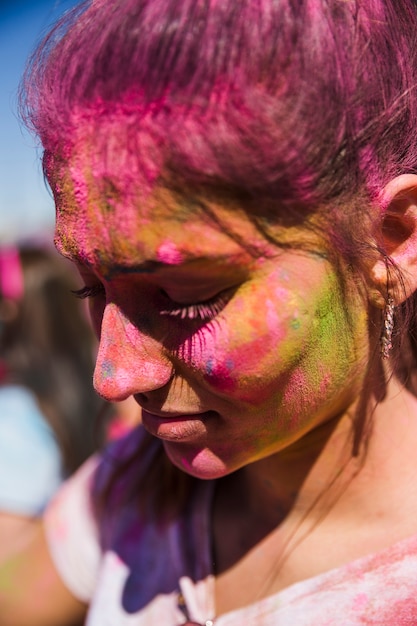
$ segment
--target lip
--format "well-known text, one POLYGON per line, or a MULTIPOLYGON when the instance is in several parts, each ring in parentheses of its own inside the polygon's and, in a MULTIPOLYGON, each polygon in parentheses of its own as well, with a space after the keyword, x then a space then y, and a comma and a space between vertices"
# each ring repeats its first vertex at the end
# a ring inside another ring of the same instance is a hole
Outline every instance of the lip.
POLYGON ((163 440, 179 442, 180 441, 192 441, 203 437, 207 432, 207 422, 211 421, 217 414, 213 411, 209 411, 191 414, 177 413, 166 413, 160 412, 156 413, 152 413, 142 408, 142 423, 149 433, 163 440))

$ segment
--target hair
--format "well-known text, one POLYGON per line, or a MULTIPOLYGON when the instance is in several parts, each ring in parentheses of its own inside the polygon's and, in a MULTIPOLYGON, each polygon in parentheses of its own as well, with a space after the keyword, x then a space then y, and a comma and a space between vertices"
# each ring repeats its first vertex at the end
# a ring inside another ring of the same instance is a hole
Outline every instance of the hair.
MULTIPOLYGON (((236 199, 267 238, 270 223, 306 223, 316 215, 334 258, 362 275, 365 261, 376 253, 386 256, 377 232, 385 207, 380 205, 379 192, 389 180, 403 173, 417 173, 417 9, 414 0, 196 0, 95 0, 81 4, 57 23, 32 56, 24 81, 22 101, 25 120, 38 133, 45 150, 45 170, 59 204, 62 191, 55 175, 80 151, 81 142, 91 164, 91 176, 103 197, 132 194, 139 184, 149 190, 162 183, 179 191, 195 187, 236 199)), ((414 296, 397 313, 403 346, 396 371, 408 385, 417 366, 414 296)), ((396 271, 387 255, 387 270, 396 271)))
POLYGON ((64 474, 70 475, 99 445, 100 439, 95 420, 103 403, 93 389, 92 378, 94 364, 95 340, 85 313, 71 291, 76 288, 75 274, 56 253, 37 246, 25 246, 18 251, 22 273, 23 287, 21 297, 10 303, 0 293, 0 352, 3 368, 2 384, 19 384, 32 391, 57 440, 61 453, 64 474), (11 315, 3 314, 12 303, 11 315))

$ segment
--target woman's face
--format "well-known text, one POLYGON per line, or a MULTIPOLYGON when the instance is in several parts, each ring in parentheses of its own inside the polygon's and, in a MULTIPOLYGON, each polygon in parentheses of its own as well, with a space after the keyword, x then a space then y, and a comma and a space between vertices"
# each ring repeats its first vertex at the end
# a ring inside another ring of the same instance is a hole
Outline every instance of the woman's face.
POLYGON ((167 454, 177 466, 198 477, 213 478, 280 451, 299 440, 317 426, 345 412, 359 394, 368 353, 366 308, 352 285, 347 296, 342 290, 339 278, 318 238, 302 228, 275 228, 276 237, 292 246, 291 250, 267 243, 241 209, 205 199, 211 218, 196 197, 180 200, 166 190, 159 190, 144 200, 118 197, 109 202, 90 190, 83 176, 72 172, 72 183, 62 183, 58 206, 56 241, 61 252, 76 261, 84 281, 100 343, 94 380, 97 391, 111 402, 133 395, 143 409, 142 418, 146 430, 163 441, 167 454))

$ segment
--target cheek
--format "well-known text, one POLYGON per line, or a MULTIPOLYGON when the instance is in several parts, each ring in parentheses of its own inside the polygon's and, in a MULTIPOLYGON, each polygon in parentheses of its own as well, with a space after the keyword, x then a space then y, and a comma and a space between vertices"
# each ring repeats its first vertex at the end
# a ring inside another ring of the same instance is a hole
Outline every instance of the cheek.
POLYGON ((258 293, 255 298, 245 302, 240 297, 211 330, 206 329, 202 339, 194 342, 193 365, 201 371, 205 381, 219 392, 234 393, 242 400, 256 402, 270 393, 270 385, 293 358, 298 357, 299 351, 295 344, 299 343, 298 333, 293 327, 295 308, 288 300, 288 292, 280 293, 280 312, 271 300, 267 299, 264 293, 258 293), (290 313, 282 314, 286 309, 290 313), (287 300, 285 304, 284 294, 287 300))
POLYGON ((306 412, 311 413, 323 403, 325 399, 333 394, 334 382, 332 374, 320 363, 315 363, 313 367, 308 363, 303 362, 290 373, 283 392, 282 399, 282 406, 286 407, 287 412, 291 413, 293 426, 297 425, 300 418, 306 414, 306 412))
POLYGON ((205 364, 205 370, 204 379, 211 386, 222 392, 234 392, 237 387, 237 381, 234 375, 235 365, 233 358, 227 358, 222 362, 216 361, 213 357, 209 357, 205 364))
POLYGON ((258 292, 255 299, 237 301, 233 309, 219 322, 218 329, 205 343, 197 358, 194 353, 194 364, 203 374, 204 379, 212 388, 221 393, 233 393, 235 398, 251 404, 262 402, 273 396, 277 400, 293 407, 299 413, 303 405, 319 403, 323 398, 335 394, 338 388, 346 385, 346 378, 355 374, 353 364, 358 362, 356 339, 365 330, 365 316, 358 310, 356 328, 352 328, 347 319, 344 300, 333 279, 325 279, 318 289, 305 289, 306 295, 302 297, 279 285, 274 287, 274 291, 258 292), (274 299, 267 297, 272 293, 276 295, 274 299))
POLYGON ((364 309, 358 305, 354 321, 348 321, 348 314, 344 300, 335 296, 319 309, 320 314, 315 318, 308 349, 304 351, 303 357, 290 374, 283 396, 283 402, 295 416, 319 407, 327 402, 337 402, 337 398, 350 397, 358 393, 361 387, 368 355, 367 318, 364 309))
POLYGON ((276 386, 277 380, 284 376, 287 366, 279 356, 279 347, 268 334, 255 339, 245 342, 238 346, 223 350, 219 349, 215 357, 211 356, 205 361, 204 374, 205 381, 219 392, 233 392, 236 398, 249 403, 257 403, 266 399, 271 395, 271 387, 276 386))

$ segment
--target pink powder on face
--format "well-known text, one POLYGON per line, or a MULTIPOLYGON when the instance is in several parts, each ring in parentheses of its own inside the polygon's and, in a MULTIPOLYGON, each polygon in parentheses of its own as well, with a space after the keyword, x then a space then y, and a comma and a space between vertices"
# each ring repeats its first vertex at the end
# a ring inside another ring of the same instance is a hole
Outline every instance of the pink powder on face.
MULTIPOLYGON (((275 294, 277 298, 277 299, 286 301, 288 297, 288 289, 283 287, 276 287, 275 290, 275 294)), ((282 279, 288 281, 289 279, 287 275, 284 275, 282 279)), ((284 274, 282 271, 280 274, 284 274)))
POLYGON ((237 385, 237 381, 231 377, 231 373, 233 369, 233 362, 230 360, 224 363, 214 363, 210 358, 206 365, 206 371, 205 380, 221 392, 233 392, 237 385))
POLYGON ((330 372, 326 371, 324 371, 324 368, 320 367, 320 371, 322 375, 320 382, 320 393, 324 395, 326 394, 328 388, 331 384, 332 380, 332 376, 330 372))
POLYGON ((103 380, 108 379, 113 377, 115 374, 115 369, 114 365, 111 361, 107 360, 105 360, 101 365, 100 373, 102 381, 103 380))
POLYGON ((86 211, 88 204, 88 188, 82 168, 77 164, 76 166, 75 164, 70 167, 70 173, 72 181, 73 187, 74 199, 77 205, 86 211))
MULTIPOLYGON (((252 405, 265 401, 272 393, 270 386, 275 387, 276 381, 274 369, 269 369, 270 379, 267 373, 260 384, 258 376, 259 369, 265 367, 271 355, 271 351, 275 351, 275 347, 283 336, 276 330, 271 336, 253 334, 254 338, 242 339, 239 345, 224 349, 215 334, 213 338, 213 342, 211 352, 211 356, 205 359, 205 368, 204 380, 213 388, 222 393, 232 393, 242 401, 247 402, 252 405)), ((194 364, 198 364, 198 362, 203 355, 194 354, 194 364)))
POLYGON ((300 415, 303 415, 308 405, 313 406, 313 402, 316 396, 311 392, 311 387, 307 375, 300 367, 292 372, 283 396, 283 404, 288 407, 291 407, 292 415, 292 420, 294 427, 297 423, 300 415))
POLYGON ((183 258, 177 247, 174 243, 169 241, 166 241, 160 245, 157 251, 157 259, 162 262, 168 264, 176 265, 181 263, 183 258))
POLYGON ((160 345, 134 325, 114 303, 110 303, 106 306, 101 325, 101 337, 94 376, 94 386, 98 393, 110 401, 122 400, 135 393, 146 392, 164 386, 172 376, 172 365, 161 352, 160 345))
POLYGON ((266 308, 266 322, 269 328, 274 329, 272 328, 277 328, 279 325, 279 319, 275 304, 270 300, 267 300, 265 304, 266 308))

